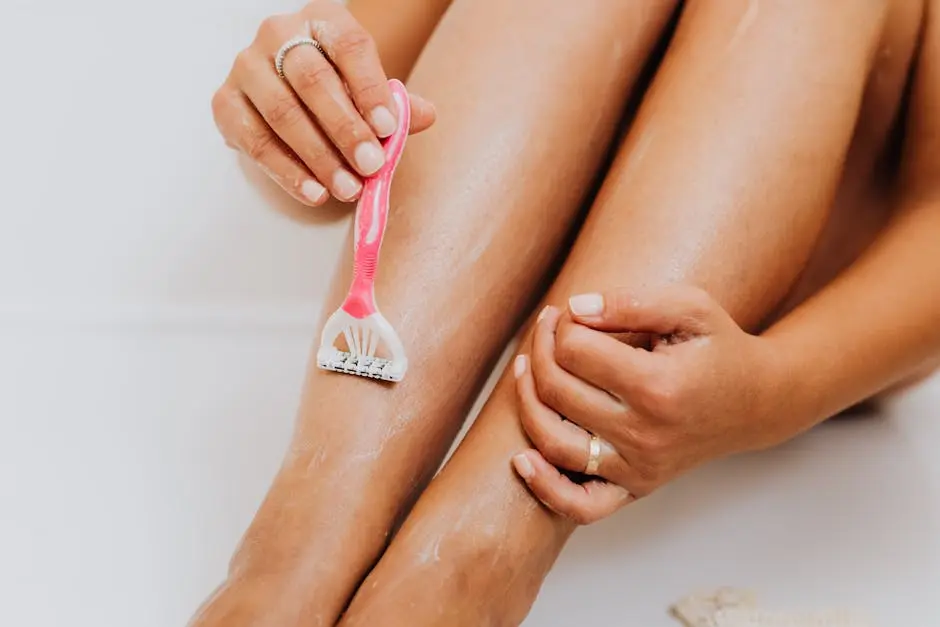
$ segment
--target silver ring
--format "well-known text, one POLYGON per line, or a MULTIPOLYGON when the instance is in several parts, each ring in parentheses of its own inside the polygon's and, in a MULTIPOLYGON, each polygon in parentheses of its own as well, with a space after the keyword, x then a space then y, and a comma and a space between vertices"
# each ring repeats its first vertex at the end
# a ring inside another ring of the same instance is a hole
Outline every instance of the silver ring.
POLYGON ((287 54, 296 47, 304 45, 309 45, 314 47, 326 58, 328 58, 320 43, 314 39, 309 37, 296 37, 283 44, 276 54, 275 59, 275 68, 280 79, 286 79, 283 69, 284 60, 287 54))
POLYGON ((595 475, 599 469, 601 449, 599 438, 595 435, 592 434, 589 443, 589 456, 584 470, 584 474, 589 475, 595 475))

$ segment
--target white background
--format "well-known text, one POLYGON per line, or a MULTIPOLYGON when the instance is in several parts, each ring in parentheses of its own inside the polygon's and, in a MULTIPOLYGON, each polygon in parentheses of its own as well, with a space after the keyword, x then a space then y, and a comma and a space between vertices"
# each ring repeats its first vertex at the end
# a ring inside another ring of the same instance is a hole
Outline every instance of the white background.
MULTIPOLYGON (((347 223, 332 215, 302 224, 283 215, 297 210, 240 164, 217 137, 209 112, 210 95, 263 16, 292 8, 275 0, 164 0, 153 3, 4 0, 0 7, 0 505, 0 624, 21 627, 167 627, 184 624, 190 612, 221 578, 229 553, 249 520, 280 460, 292 420, 316 311, 347 223)), ((867 611, 883 626, 937 624, 936 592, 940 587, 940 425, 937 420, 940 383, 936 380, 898 402, 882 417, 830 424, 772 453, 736 458, 701 470, 613 519, 581 532, 563 556, 526 624, 546 627, 593 624, 670 626, 663 608, 686 592, 726 584, 753 587, 774 608, 850 607, 867 611)))

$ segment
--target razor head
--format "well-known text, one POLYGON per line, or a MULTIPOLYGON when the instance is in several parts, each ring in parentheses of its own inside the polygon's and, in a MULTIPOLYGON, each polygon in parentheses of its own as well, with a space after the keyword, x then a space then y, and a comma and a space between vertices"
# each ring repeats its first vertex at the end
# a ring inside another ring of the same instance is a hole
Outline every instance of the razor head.
POLYGON ((337 372, 393 382, 401 381, 404 375, 404 370, 393 361, 385 358, 359 355, 333 348, 332 352, 324 354, 323 350, 318 355, 318 366, 323 369, 337 372))
POLYGON ((341 308, 330 316, 323 328, 320 345, 317 355, 318 366, 323 369, 348 374, 394 382, 402 381, 408 367, 408 360, 401 342, 394 330, 384 317, 377 311, 364 318, 356 318, 341 308), (345 339, 345 345, 340 347, 333 344, 340 339, 345 339), (382 356, 377 355, 381 349, 382 356))

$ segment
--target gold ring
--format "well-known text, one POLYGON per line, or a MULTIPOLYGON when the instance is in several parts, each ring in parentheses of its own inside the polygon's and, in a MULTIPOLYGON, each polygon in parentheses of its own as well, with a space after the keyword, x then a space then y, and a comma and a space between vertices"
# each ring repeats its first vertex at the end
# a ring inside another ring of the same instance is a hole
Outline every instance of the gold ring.
POLYGON ((599 469, 601 449, 599 438, 595 435, 592 434, 589 443, 589 456, 585 467, 584 474, 591 475, 595 475, 599 469))

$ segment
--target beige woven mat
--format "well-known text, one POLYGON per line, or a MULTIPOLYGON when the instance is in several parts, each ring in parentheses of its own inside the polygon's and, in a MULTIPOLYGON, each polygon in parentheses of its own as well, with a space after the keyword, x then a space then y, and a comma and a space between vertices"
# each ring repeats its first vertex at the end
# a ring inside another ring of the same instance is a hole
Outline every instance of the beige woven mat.
POLYGON ((671 614, 687 627, 875 627, 872 623, 853 613, 838 611, 807 613, 802 614, 767 611, 759 608, 754 593, 730 588, 722 588, 711 594, 696 595, 690 596, 675 604, 670 610, 671 614))

